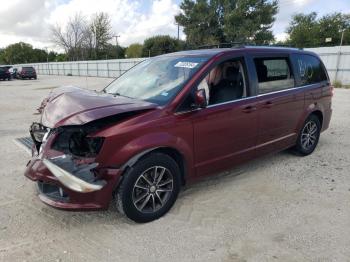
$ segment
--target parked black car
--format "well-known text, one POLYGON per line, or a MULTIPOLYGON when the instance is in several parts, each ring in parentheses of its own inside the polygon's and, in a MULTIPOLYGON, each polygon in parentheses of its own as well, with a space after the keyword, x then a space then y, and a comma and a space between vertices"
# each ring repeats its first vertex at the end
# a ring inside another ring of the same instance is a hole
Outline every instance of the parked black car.
POLYGON ((11 78, 11 72, 10 74, 9 67, 7 66, 1 66, 0 69, 0 79, 4 80, 8 79, 6 80, 11 80, 12 76, 11 78))
POLYGON ((30 66, 26 66, 24 67, 19 67, 17 71, 17 78, 22 79, 37 79, 37 76, 35 68, 30 66))

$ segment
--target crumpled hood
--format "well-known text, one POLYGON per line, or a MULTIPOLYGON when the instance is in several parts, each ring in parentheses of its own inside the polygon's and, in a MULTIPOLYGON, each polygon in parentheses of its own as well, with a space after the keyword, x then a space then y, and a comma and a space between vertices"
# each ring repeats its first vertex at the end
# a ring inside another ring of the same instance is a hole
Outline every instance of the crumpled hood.
POLYGON ((91 121, 118 114, 127 112, 138 111, 155 108, 157 107, 157 105, 146 101, 128 98, 120 96, 115 96, 108 94, 91 91, 72 86, 65 87, 54 89, 42 103, 40 110, 42 114, 42 118, 41 121, 44 126, 51 128, 68 125, 81 125, 91 121))

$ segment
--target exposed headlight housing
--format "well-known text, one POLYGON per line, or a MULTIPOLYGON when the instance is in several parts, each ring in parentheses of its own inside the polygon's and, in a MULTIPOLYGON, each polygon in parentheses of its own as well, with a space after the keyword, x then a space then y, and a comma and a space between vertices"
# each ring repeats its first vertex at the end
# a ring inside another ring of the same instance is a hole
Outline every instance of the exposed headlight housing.
POLYGON ((45 135, 48 131, 48 129, 42 125, 38 123, 33 123, 30 128, 30 133, 34 141, 35 142, 42 143, 45 135))
POLYGON ((38 152, 40 151, 41 146, 43 142, 45 142, 48 137, 50 133, 50 129, 46 127, 39 123, 33 123, 30 128, 30 134, 38 152))
POLYGON ((52 146, 52 148, 58 151, 64 152, 66 154, 71 154, 76 156, 85 157, 95 157, 99 153, 104 141, 104 137, 90 137, 88 131, 82 128, 68 127, 64 127, 66 128, 61 128, 57 131, 58 133, 56 138, 52 146))

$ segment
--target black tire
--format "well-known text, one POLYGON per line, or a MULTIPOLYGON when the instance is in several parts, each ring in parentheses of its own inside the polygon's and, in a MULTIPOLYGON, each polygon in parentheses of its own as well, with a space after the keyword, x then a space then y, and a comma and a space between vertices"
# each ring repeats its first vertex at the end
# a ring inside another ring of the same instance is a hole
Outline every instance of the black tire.
POLYGON ((168 212, 176 201, 181 185, 180 170, 176 162, 168 155, 161 153, 152 153, 142 158, 132 167, 127 170, 123 176, 123 179, 116 193, 116 200, 117 208, 120 213, 124 214, 130 219, 136 222, 141 223, 149 222, 158 219, 168 212), (163 177, 166 181, 163 181, 163 177), (168 182, 172 179, 172 182, 168 182), (152 183, 147 183, 147 181, 152 183))
POLYGON ((321 129, 321 124, 319 119, 316 115, 312 114, 306 119, 306 120, 299 133, 298 140, 297 138, 297 143, 294 149, 300 155, 305 156, 311 154, 315 149, 318 143, 320 135, 321 129), (315 130, 313 129, 316 128, 315 130))

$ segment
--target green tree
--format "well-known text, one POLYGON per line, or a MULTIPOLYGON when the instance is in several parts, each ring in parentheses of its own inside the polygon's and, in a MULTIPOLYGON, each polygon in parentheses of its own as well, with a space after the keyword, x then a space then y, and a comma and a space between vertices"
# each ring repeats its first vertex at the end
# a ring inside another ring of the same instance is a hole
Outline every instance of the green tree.
POLYGON ((112 39, 111 26, 111 22, 108 14, 101 12, 96 14, 92 16, 89 28, 86 33, 87 37, 88 48, 90 49, 89 56, 90 59, 102 59, 105 54, 109 46, 108 42, 112 39))
POLYGON ((18 42, 20 43, 13 44, 6 47, 3 52, 2 58, 4 63, 9 64, 26 63, 37 62, 41 62, 42 60, 42 55, 38 50, 34 50, 32 46, 29 44, 21 42, 18 42))
POLYGON ((4 60, 4 49, 0 49, 0 64, 4 64, 5 63, 4 60))
POLYGON ((275 0, 271 1, 265 0, 239 0, 232 4, 227 4, 233 1, 225 1, 228 2, 225 6, 224 25, 224 33, 228 42, 233 42, 237 41, 244 42, 252 42, 256 44, 268 44, 274 40, 274 37, 271 28, 278 10, 278 2, 275 0))
POLYGON ((44 50, 36 48, 35 49, 29 44, 21 42, 7 46, 5 49, 0 50, 0 64, 11 64, 32 63, 52 61, 66 61, 67 59, 66 57, 56 53, 56 52, 51 51, 48 53, 44 50), (60 60, 57 58, 60 57, 60 60))
POLYGON ((318 46, 319 41, 316 36, 317 36, 318 27, 317 20, 317 12, 313 12, 309 14, 297 14, 292 17, 292 21, 290 22, 289 26, 286 31, 289 35, 288 43, 294 46, 299 48, 306 47, 313 47, 318 46))
POLYGON ((127 58, 137 58, 142 57, 142 53, 143 45, 136 43, 130 45, 128 45, 130 46, 126 49, 125 54, 127 58))
POLYGON ((212 44, 217 44, 224 41, 222 12, 221 12, 219 4, 215 1, 200 0, 196 1, 188 0, 184 0, 180 6, 182 13, 176 16, 175 17, 176 22, 184 28, 183 30, 187 37, 187 41, 190 45, 195 46, 205 45, 212 44))
POLYGON ((319 46, 332 46, 340 44, 342 32, 344 31, 343 40, 343 45, 347 45, 350 44, 350 14, 332 13, 334 14, 329 14, 325 15, 318 20, 318 33, 317 38, 319 41, 319 46), (330 38, 333 40, 330 42, 325 42, 325 38, 330 38))
POLYGON ((350 44, 350 15, 338 13, 328 14, 318 19, 316 11, 308 14, 297 14, 293 16, 289 26, 286 31, 289 35, 288 44, 300 48, 307 47, 330 46, 339 45, 342 33, 344 31, 343 45, 350 44), (331 38, 331 42, 325 42, 326 38, 331 38))
POLYGON ((183 0, 180 6, 182 13, 174 17, 176 22, 183 26, 189 45, 196 46, 229 42, 244 42, 267 43, 271 42, 274 38, 271 29, 273 23, 278 10, 278 5, 277 0, 187 0, 183 0))
POLYGON ((179 51, 183 48, 183 43, 175 38, 171 37, 168 35, 160 35, 152 37, 151 37, 145 40, 143 46, 142 53, 144 57, 161 55, 162 54, 179 51))

